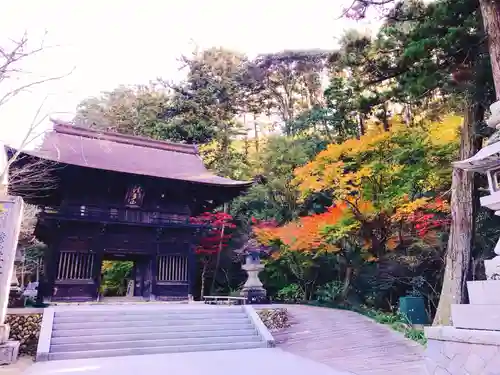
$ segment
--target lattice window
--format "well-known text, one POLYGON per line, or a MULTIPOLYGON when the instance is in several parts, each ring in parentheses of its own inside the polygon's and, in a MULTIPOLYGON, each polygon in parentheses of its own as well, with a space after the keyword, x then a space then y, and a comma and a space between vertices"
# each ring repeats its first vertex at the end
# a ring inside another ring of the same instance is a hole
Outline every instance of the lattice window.
POLYGON ((61 251, 59 257, 59 262, 58 267, 57 280, 92 280, 92 273, 94 262, 94 254, 89 253, 75 252, 61 251))
POLYGON ((157 281, 160 282, 185 283, 188 281, 188 261, 186 256, 178 255, 168 255, 164 256, 159 256, 157 262, 157 281))

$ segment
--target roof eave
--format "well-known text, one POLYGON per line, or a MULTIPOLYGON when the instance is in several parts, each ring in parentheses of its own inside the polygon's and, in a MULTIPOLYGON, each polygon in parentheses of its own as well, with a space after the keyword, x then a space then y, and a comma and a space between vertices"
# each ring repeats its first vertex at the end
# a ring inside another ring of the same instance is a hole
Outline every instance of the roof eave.
MULTIPOLYGON (((253 181, 238 181, 227 179, 228 181, 227 183, 221 182, 212 182, 194 179, 195 178, 187 178, 171 177, 142 174, 135 173, 124 171, 101 168, 86 167, 78 164, 74 164, 51 159, 42 157, 36 153, 30 152, 32 150, 27 150, 19 152, 19 157, 26 156, 44 160, 54 163, 60 163, 65 165, 69 165, 81 168, 99 169, 105 171, 121 173, 133 175, 141 175, 146 177, 164 179, 164 180, 181 181, 202 185, 227 188, 244 189, 250 188, 253 184, 253 181)), ((10 153, 15 154, 19 151, 15 148, 7 145, 4 145, 5 152, 12 152, 10 153)), ((213 175, 215 177, 219 176, 213 175)))
POLYGON ((493 169, 500 166, 500 160, 496 159, 486 160, 471 160, 473 158, 459 161, 452 163, 453 167, 472 172, 485 173, 489 170, 493 169))
POLYGON ((455 168, 459 168, 464 170, 478 172, 485 172, 493 168, 500 166, 500 142, 496 142, 488 145, 483 148, 470 158, 452 163, 455 168))

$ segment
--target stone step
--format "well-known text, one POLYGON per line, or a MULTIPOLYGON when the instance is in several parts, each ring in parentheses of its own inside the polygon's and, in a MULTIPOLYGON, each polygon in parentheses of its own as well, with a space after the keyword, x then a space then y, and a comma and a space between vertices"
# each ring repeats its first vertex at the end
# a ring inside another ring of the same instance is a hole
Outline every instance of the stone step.
POLYGON ((174 307, 166 306, 159 304, 161 305, 148 305, 144 306, 140 305, 130 305, 88 306, 64 307, 57 307, 54 312, 54 317, 71 317, 95 315, 109 315, 113 316, 122 315, 140 315, 147 314, 166 313, 176 315, 217 314, 226 313, 230 314, 233 313, 237 314, 245 311, 242 306, 220 306, 202 305, 194 306, 188 305, 181 307, 174 307))
MULTIPOLYGON (((202 324, 208 321, 203 319, 184 320, 162 319, 157 319, 153 320, 138 320, 123 322, 125 321, 93 322, 60 323, 55 320, 53 327, 54 330, 65 330, 76 329, 80 330, 84 329, 111 328, 123 327, 125 323, 129 327, 142 327, 149 326, 147 327, 164 326, 178 326, 182 325, 193 326, 202 324)), ((247 317, 220 319, 210 319, 210 323, 215 325, 234 324, 243 324, 249 321, 247 317)))
POLYGON ((451 306, 451 311, 453 327, 457 328, 477 330, 483 330, 500 331, 500 305, 485 305, 455 304, 451 306))
POLYGON ((170 332, 146 331, 142 329, 135 333, 124 333, 122 332, 113 334, 108 332, 101 334, 95 334, 85 331, 83 335, 73 336, 56 336, 51 338, 51 345, 86 343, 103 342, 136 341, 149 340, 156 340, 200 338, 206 338, 226 336, 251 336, 257 334, 257 331, 252 327, 244 329, 219 329, 212 326, 213 330, 194 330, 175 332, 170 332))
POLYGON ((157 326, 143 325, 145 326, 133 326, 107 327, 86 329, 82 332, 79 328, 63 329, 54 329, 52 333, 52 338, 59 337, 68 337, 75 338, 83 335, 88 336, 93 335, 97 336, 104 335, 116 335, 139 334, 145 334, 145 332, 166 333, 179 333, 177 334, 188 332, 207 332, 223 330, 231 331, 241 329, 254 329, 252 324, 249 320, 243 323, 233 323, 213 325, 209 324, 209 322, 200 322, 199 324, 187 325, 175 325, 175 322, 169 325, 157 326))
POLYGON ((235 344, 245 342, 261 342, 260 338, 255 331, 253 334, 244 336, 230 336, 208 337, 180 338, 167 339, 147 340, 124 341, 104 342, 75 343, 73 344, 58 344, 50 346, 50 353, 59 353, 117 349, 127 349, 149 347, 147 348, 158 347, 183 346, 214 344, 224 344, 231 343, 235 344))
POLYGON ((173 353, 184 352, 207 351, 244 349, 259 348, 267 347, 267 343, 263 342, 253 342, 224 343, 210 344, 184 345, 150 347, 131 348, 119 349, 97 350, 58 353, 48 353, 48 360, 67 360, 72 359, 95 358, 125 356, 151 354, 173 353))
POLYGON ((243 311, 234 313, 186 314, 157 313, 129 314, 100 315, 100 314, 73 316, 55 316, 54 321, 57 324, 62 323, 109 322, 115 321, 116 322, 125 322, 146 320, 150 321, 155 320, 189 321, 194 320, 232 319, 245 319, 247 318, 243 311))
POLYGON ((500 280, 484 280, 480 281, 471 281, 467 283, 469 300, 469 304, 480 305, 500 305, 500 280))

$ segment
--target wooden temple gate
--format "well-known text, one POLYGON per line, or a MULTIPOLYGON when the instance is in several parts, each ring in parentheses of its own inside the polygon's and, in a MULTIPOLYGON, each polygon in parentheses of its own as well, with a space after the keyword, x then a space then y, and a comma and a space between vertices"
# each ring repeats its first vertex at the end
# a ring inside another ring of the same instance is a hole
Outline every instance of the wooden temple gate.
MULTIPOLYGON (((45 253, 45 278, 40 289, 47 300, 84 301, 98 299, 101 282, 101 268, 103 260, 129 260, 134 262, 134 295, 149 299, 187 299, 193 292, 196 263, 194 249, 202 230, 201 226, 190 223, 190 217, 219 206, 235 197, 250 186, 251 182, 234 181, 214 175, 205 168, 196 146, 160 141, 114 133, 95 131, 70 125, 55 123, 53 132, 47 132, 39 149, 22 151, 9 168, 24 168, 32 163, 45 172, 39 186, 16 185, 16 195, 20 195, 29 203, 41 207, 35 231, 37 238, 49 247, 45 253), (46 180, 51 182, 50 187, 42 184, 46 180)), ((8 156, 14 155, 16 150, 7 147, 8 156)))
MULTIPOLYGON (((190 265, 193 245, 189 241, 190 237, 190 231, 185 231, 185 241, 180 235, 183 231, 176 230, 174 240, 158 241, 153 238, 149 241, 139 242, 130 241, 121 242, 122 236, 99 234, 97 241, 90 238, 86 240, 75 238, 64 238, 49 256, 48 265, 55 264, 54 269, 47 269, 48 282, 55 286, 50 300, 57 301, 83 301, 99 299, 102 262, 108 260, 130 261, 134 263, 132 280, 134 279, 133 296, 148 299, 185 299, 190 293, 192 272, 190 265)), ((174 234, 167 231, 166 236, 174 234)))

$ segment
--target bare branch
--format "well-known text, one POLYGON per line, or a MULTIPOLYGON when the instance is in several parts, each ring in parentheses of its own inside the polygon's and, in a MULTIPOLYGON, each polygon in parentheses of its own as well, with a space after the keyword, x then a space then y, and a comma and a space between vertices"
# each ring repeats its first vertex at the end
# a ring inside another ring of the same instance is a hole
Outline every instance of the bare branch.
MULTIPOLYGON (((16 195, 20 195, 26 198, 33 196, 40 197, 48 190, 53 189, 56 185, 53 171, 56 167, 55 163, 32 157, 27 154, 23 153, 27 146, 45 132, 37 132, 38 126, 47 119, 48 115, 41 116, 42 110, 47 98, 46 96, 37 109, 29 126, 24 135, 20 145, 14 149, 2 150, 9 155, 0 169, 0 183, 4 183, 8 176, 8 193, 16 195)), ((0 86, 3 90, 0 96, 0 108, 15 96, 34 87, 69 76, 74 70, 62 75, 34 80, 30 82, 23 82, 10 86, 10 82, 21 80, 23 75, 27 75, 28 71, 23 69, 22 63, 52 47, 47 47, 43 41, 35 48, 29 48, 28 35, 25 31, 21 38, 8 40, 6 45, 0 46, 0 86)))
POLYGON ((26 132, 21 142, 17 148, 14 154, 9 157, 6 163, 3 168, 0 172, 0 182, 3 182, 8 174, 11 164, 15 162, 23 150, 36 139, 41 136, 44 132, 37 134, 35 132, 39 125, 48 118, 48 114, 39 119, 39 116, 47 98, 46 96, 37 109, 31 123, 26 132))
POLYGON ((35 205, 25 204, 23 210, 23 214, 21 224, 19 239, 19 245, 24 248, 29 246, 36 245, 38 242, 34 234, 34 230, 36 225, 37 219, 37 215, 39 210, 35 205))
POLYGON ((8 92, 1 97, 0 98, 0 106, 4 104, 11 99, 20 93, 30 88, 46 83, 68 77, 75 69, 74 67, 71 71, 65 74, 58 76, 42 79, 22 85, 8 92))
POLYGON ((8 192, 12 195, 19 195, 26 199, 35 198, 42 198, 48 196, 52 190, 57 188, 58 181, 55 172, 61 168, 58 163, 33 157, 27 154, 20 153, 17 157, 9 166, 8 177, 8 192))

